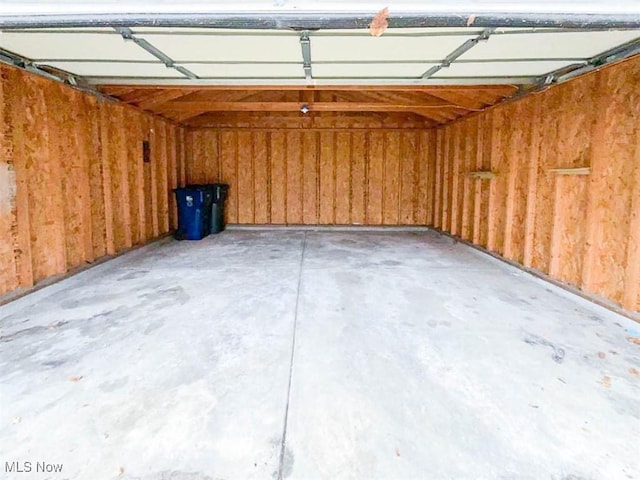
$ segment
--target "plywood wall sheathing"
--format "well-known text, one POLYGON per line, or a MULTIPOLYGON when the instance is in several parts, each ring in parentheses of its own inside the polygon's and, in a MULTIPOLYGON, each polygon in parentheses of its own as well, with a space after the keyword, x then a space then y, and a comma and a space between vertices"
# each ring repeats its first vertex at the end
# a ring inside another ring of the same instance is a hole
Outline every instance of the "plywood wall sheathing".
POLYGON ((241 224, 338 225, 424 225, 431 222, 427 217, 435 158, 435 133, 410 130, 358 130, 340 129, 320 131, 297 129, 204 129, 188 131, 186 143, 188 182, 224 182, 232 185, 227 207, 228 222, 241 224))
POLYGON ((0 67, 0 295, 21 288, 27 288, 48 277, 66 273, 69 269, 89 263, 107 254, 113 254, 168 232, 170 216, 175 219, 169 189, 177 184, 178 166, 176 140, 181 128, 126 106, 106 102, 63 85, 8 66, 0 67), (142 142, 145 138, 152 141, 152 163, 142 163, 142 142))
POLYGON ((506 104, 438 129, 437 183, 435 205, 440 209, 442 229, 466 239, 473 224, 473 242, 504 256, 589 292, 606 298, 632 311, 640 310, 640 127, 638 120, 640 99, 640 58, 634 58, 512 103, 506 104), (465 193, 461 201, 457 195, 461 188, 459 172, 470 150, 483 157, 476 159, 475 169, 495 171, 497 177, 486 181, 475 180, 476 196, 473 209, 465 207, 468 186, 463 186, 465 193), (462 226, 455 220, 462 200, 462 226), (585 168, 581 175, 561 175, 585 168), (465 218, 473 211, 473 219, 465 218), (466 142, 472 143, 469 151, 466 142))

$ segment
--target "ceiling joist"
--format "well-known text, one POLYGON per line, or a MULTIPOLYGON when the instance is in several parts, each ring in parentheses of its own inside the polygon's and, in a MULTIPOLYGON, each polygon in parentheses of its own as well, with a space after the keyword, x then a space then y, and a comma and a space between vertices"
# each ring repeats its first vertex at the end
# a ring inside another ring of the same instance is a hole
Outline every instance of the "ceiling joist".
POLYGON ((307 106, 309 111, 326 112, 362 111, 395 112, 421 110, 463 109, 455 105, 415 105, 376 103, 344 102, 318 102, 308 105, 303 102, 197 102, 179 101, 162 104, 163 109, 174 111, 246 111, 293 112, 300 111, 303 106, 307 106))

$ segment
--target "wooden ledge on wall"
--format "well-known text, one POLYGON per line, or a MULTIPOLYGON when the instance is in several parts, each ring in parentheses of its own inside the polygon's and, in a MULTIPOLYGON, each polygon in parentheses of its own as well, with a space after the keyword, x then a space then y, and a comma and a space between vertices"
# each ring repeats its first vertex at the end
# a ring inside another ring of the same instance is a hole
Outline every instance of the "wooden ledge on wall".
POLYGON ((559 175, 588 175, 592 172, 590 167, 577 167, 575 168, 554 168, 549 170, 549 172, 555 173, 559 175))
POLYGON ((468 176, 475 179, 483 179, 488 180, 492 179, 496 177, 496 173, 495 173, 491 171, 473 171, 468 173, 468 176))

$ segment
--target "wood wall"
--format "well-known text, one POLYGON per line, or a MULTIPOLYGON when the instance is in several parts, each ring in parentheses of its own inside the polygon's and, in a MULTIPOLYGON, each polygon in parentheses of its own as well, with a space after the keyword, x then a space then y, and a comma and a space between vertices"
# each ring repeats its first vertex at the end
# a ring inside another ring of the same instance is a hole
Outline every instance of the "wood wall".
POLYGON ((156 117, 138 112, 130 107, 104 102, 95 97, 60 84, 11 67, 0 66, 0 294, 31 286, 41 280, 103 257, 146 242, 167 232, 176 221, 175 205, 170 190, 184 179, 182 130, 156 117), (142 162, 142 140, 149 140, 151 145, 151 163, 142 162))
POLYGON ((435 164, 435 132, 426 130, 337 128, 329 129, 280 128, 193 129, 187 133, 186 151, 187 163, 187 179, 189 183, 225 182, 231 185, 227 208, 227 222, 235 224, 348 225, 424 225, 433 214, 430 182, 435 164))
POLYGON ((432 225, 550 276, 611 300, 632 311, 640 311, 640 91, 640 59, 636 58, 435 130, 386 126, 379 128, 337 124, 332 129, 325 118, 321 129, 307 124, 279 126, 183 129, 125 106, 103 102, 94 97, 10 67, 0 66, 0 295, 149 240, 169 231, 177 223, 171 187, 186 183, 225 182, 232 185, 227 210, 229 223, 254 224, 432 225), (551 169, 589 167, 589 175, 561 175, 551 169), (142 140, 151 142, 151 163, 142 163, 142 140), (477 179, 468 175, 474 171, 493 171, 494 179, 477 179))
POLYGON ((433 225, 515 261, 618 303, 628 310, 640 311, 640 58, 636 58, 489 111, 437 130, 436 191, 433 225), (550 169, 591 167, 589 175, 562 175, 550 169), (480 170, 493 171, 497 176, 491 180, 473 179, 467 173, 480 170))

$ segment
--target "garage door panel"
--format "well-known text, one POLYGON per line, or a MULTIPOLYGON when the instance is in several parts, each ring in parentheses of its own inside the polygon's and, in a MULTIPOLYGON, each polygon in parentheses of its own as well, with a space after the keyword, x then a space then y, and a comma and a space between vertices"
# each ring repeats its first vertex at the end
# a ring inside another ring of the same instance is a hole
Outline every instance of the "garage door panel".
POLYGON ((469 39, 475 36, 396 37, 391 36, 387 37, 383 36, 379 37, 366 36, 362 37, 313 37, 311 43, 312 59, 316 61, 343 60, 371 60, 375 61, 394 60, 425 60, 444 59, 449 53, 469 39))
POLYGON ((155 63, 133 63, 111 62, 46 62, 47 65, 67 71, 77 75, 88 77, 138 77, 161 78, 186 78, 180 73, 176 69, 168 68, 163 64, 159 62, 155 63))
POLYGON ((453 63, 449 68, 445 68, 436 73, 433 77, 436 78, 459 77, 507 77, 530 76, 539 76, 573 64, 575 62, 492 62, 490 63, 453 63))
POLYGON ((178 62, 205 61, 301 61, 301 52, 298 36, 280 37, 266 35, 246 36, 238 36, 226 35, 222 36, 200 35, 188 35, 144 34, 137 36, 148 41, 178 62))
POLYGON ((620 31, 590 32, 580 31, 572 32, 495 35, 491 36, 488 41, 480 43, 459 58, 466 60, 493 59, 522 58, 589 58, 619 45, 640 37, 640 31, 620 31))
POLYGON ((4 31, 0 35, 0 47, 33 60, 59 60, 76 59, 91 60, 95 59, 106 60, 156 60, 153 56, 132 42, 126 42, 117 32, 108 33, 13 33, 4 31))

